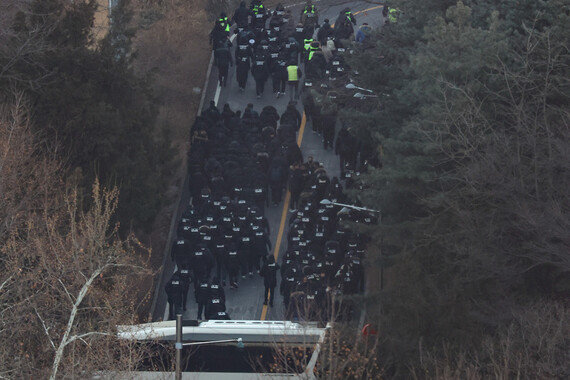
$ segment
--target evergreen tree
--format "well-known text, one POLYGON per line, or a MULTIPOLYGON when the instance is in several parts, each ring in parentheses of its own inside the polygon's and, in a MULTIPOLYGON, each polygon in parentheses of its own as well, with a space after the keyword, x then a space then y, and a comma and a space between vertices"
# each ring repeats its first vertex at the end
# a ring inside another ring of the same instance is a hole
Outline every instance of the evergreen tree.
POLYGON ((352 62, 368 87, 383 95, 383 108, 369 115, 349 114, 353 124, 383 148, 382 169, 372 170, 364 180, 373 186, 359 195, 366 205, 382 210, 382 224, 373 244, 382 245, 383 263, 393 263, 388 273, 393 283, 380 296, 391 357, 403 368, 417 355, 418 341, 428 347, 442 347, 443 341, 459 352, 461 347, 477 347, 485 333, 507 324, 517 309, 540 299, 568 294, 569 286, 563 279, 570 271, 568 263, 570 243, 564 233, 570 224, 563 210, 568 210, 568 91, 567 87, 568 69, 569 8, 563 1, 542 2, 472 1, 459 2, 402 0, 391 4, 401 10, 400 19, 382 30, 376 49, 358 54, 352 62))
POLYGON ((156 130, 157 102, 152 93, 149 78, 136 75, 131 65, 133 56, 130 41, 134 33, 129 27, 130 16, 125 2, 121 2, 114 8, 110 33, 101 42, 93 41, 91 37, 96 1, 92 0, 70 2, 59 0, 35 0, 30 5, 29 11, 18 14, 13 29, 14 35, 11 41, 15 51, 22 43, 33 40, 43 47, 26 55, 16 56, 18 63, 10 67, 10 75, 0 76, 4 89, 16 88, 25 92, 32 102, 36 125, 46 126, 40 132, 51 143, 60 145, 60 150, 74 173, 80 173, 81 185, 87 189, 97 175, 107 184, 121 186, 118 215, 124 226, 149 228, 159 208, 165 175, 170 168, 172 153, 168 137, 156 130))

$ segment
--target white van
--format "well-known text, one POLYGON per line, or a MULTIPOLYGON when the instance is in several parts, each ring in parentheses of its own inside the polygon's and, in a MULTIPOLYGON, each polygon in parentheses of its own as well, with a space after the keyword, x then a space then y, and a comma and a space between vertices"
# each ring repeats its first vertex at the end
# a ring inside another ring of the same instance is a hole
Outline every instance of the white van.
MULTIPOLYGON (((182 352, 182 379, 230 379, 234 380, 258 378, 277 379, 315 379, 316 362, 328 327, 318 327, 317 323, 297 323, 285 321, 235 320, 212 320, 203 322, 191 321, 183 321, 182 338, 185 345, 182 352)), ((149 379, 174 379, 174 373, 164 371, 173 368, 172 364, 174 359, 173 350, 165 349, 165 341, 172 347, 176 337, 176 321, 165 321, 131 326, 118 326, 118 335, 120 339, 134 340, 156 345, 157 353, 154 359, 140 364, 138 372, 128 374, 134 378, 149 379)))

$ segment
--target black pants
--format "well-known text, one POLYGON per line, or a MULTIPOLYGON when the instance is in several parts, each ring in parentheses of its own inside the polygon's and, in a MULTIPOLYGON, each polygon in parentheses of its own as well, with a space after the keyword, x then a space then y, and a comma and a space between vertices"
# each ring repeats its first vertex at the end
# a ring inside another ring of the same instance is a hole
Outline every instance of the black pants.
POLYGON ((261 95, 263 94, 266 80, 265 78, 255 78, 256 86, 256 93, 257 95, 261 95))
POLYGON ((291 100, 295 100, 299 99, 299 90, 298 81, 289 81, 288 84, 289 90, 291 91, 290 98, 291 100))
POLYGON ((248 253, 247 253, 243 251, 241 252, 240 253, 240 267, 241 275, 244 276, 248 273, 248 253))
POLYGON ((219 66, 218 68, 219 80, 220 86, 221 86, 225 87, 227 83, 227 80, 229 68, 226 64, 225 66, 219 66))
POLYGON ((279 203, 281 202, 283 186, 280 184, 272 184, 271 187, 272 195, 272 199, 273 203, 279 203))
POLYGON ((318 114, 313 115, 312 126, 313 131, 319 133, 320 135, 323 131, 323 119, 319 112, 318 114))
POLYGON ((216 274, 220 282, 225 281, 227 271, 223 261, 220 257, 216 257, 216 274))
POLYGON ((323 146, 325 150, 329 147, 333 148, 334 145, 333 145, 335 133, 335 126, 333 125, 324 124, 322 132, 323 132, 323 146))
POLYGON ((298 204, 301 192, 301 191, 294 190, 296 191, 291 190, 291 201, 290 208, 293 209, 297 209, 298 204))
POLYGON ((198 307, 197 320, 201 320, 202 319, 202 315, 204 311, 206 304, 207 303, 204 303, 198 302, 198 307))
POLYGON ((277 74, 272 74, 272 89, 273 93, 277 93, 280 92, 280 76, 277 74))
POLYGON ((285 309, 286 310, 288 310, 290 301, 290 291, 287 291, 283 292, 283 301, 285 309))
POLYGON ((170 299, 168 299, 169 309, 169 314, 168 319, 171 320, 175 319, 175 308, 174 301, 170 299))
POLYGON ((239 66, 236 70, 236 75, 239 88, 245 88, 247 82, 248 76, 248 70, 246 69, 240 69, 239 66))
POLYGON ((270 302, 269 303, 270 306, 273 306, 274 295, 274 291, 275 287, 274 286, 272 287, 265 286, 264 301, 266 303, 270 302))
POLYGON ((228 273, 230 285, 231 283, 235 283, 237 282, 237 278, 239 271, 239 267, 236 265, 228 265, 228 273))
POLYGON ((188 290, 185 290, 183 294, 183 309, 185 312, 187 308, 186 305, 187 307, 188 290))
POLYGON ((286 90, 286 80, 283 76, 281 72, 276 74, 272 74, 273 93, 275 93, 279 92, 284 93, 286 90))

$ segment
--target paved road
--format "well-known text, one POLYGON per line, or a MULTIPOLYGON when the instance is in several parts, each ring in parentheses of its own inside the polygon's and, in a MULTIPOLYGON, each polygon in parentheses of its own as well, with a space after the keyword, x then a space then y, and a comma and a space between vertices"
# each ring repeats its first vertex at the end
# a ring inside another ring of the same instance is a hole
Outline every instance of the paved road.
MULTIPOLYGON (((257 273, 251 278, 240 279, 238 290, 225 287, 227 311, 233 320, 241 320, 263 319, 272 320, 284 320, 284 313, 281 295, 276 294, 273 309, 263 305, 263 281, 257 273)), ((271 80, 267 81, 264 94, 260 99, 256 98, 254 81, 250 74, 244 94, 240 93, 235 78, 235 68, 230 69, 227 87, 221 88, 217 85, 217 69, 213 66, 209 84, 206 89, 206 105, 209 99, 215 99, 220 110, 226 102, 232 110, 244 110, 248 103, 254 104, 254 109, 259 112, 267 105, 273 105, 281 115, 289 102, 289 94, 276 100, 271 90, 271 80)), ((316 161, 322 162, 330 177, 339 176, 340 172, 338 157, 330 150, 325 151, 322 146, 321 137, 312 132, 311 123, 305 123, 305 117, 297 140, 303 153, 304 159, 312 155, 316 161)), ((271 239, 274 255, 278 260, 284 252, 287 244, 288 207, 289 193, 279 206, 272 206, 266 209, 266 216, 271 226, 271 239)), ((362 1, 352 2, 351 10, 358 20, 355 29, 365 22, 374 27, 379 27, 381 23, 381 6, 362 1)), ((346 3, 335 5, 326 5, 327 2, 316 2, 320 15, 321 21, 328 17, 333 24, 341 10, 347 7, 346 3)), ((197 314, 197 305, 194 301, 194 296, 192 290, 188 297, 188 306, 183 319, 195 319, 197 314)), ((164 310, 163 320, 167 318, 167 307, 164 292, 159 298, 157 305, 157 310, 164 310)), ((290 8, 294 17, 299 17, 303 5, 295 5, 290 8)), ((165 280, 169 278, 173 271, 173 266, 169 263, 165 269, 165 280)), ((188 202, 187 187, 182 201, 184 205, 188 202)), ((298 103, 298 108, 302 113, 302 107, 298 103)), ((275 290, 278 292, 279 284, 275 290)))

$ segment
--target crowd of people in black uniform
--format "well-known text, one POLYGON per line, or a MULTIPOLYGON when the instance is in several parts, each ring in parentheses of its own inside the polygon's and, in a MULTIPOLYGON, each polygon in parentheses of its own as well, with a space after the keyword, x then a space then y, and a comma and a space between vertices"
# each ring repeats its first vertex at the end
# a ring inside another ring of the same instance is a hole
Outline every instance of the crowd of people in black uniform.
POLYGON ((221 14, 209 36, 214 52, 214 61, 218 71, 220 86, 226 86, 230 66, 236 65, 236 77, 240 91, 244 92, 250 72, 256 84, 256 94, 259 99, 263 95, 267 81, 271 78, 273 94, 277 97, 284 95, 289 89, 292 100, 299 97, 299 85, 302 73, 298 65, 304 65, 306 79, 322 77, 326 71, 332 69, 336 72, 339 67, 333 67, 331 59, 338 55, 337 48, 343 45, 341 41, 353 35, 356 20, 348 8, 343 10, 336 21, 334 29, 326 18, 320 26, 317 8, 309 1, 302 10, 300 23, 295 24, 291 12, 279 4, 273 12, 268 11, 260 0, 252 0, 249 9, 243 1, 230 20, 225 13, 221 14), (230 38, 230 26, 236 24, 234 29, 236 46, 232 55, 233 42, 230 38))
MULTIPOLYGON (((358 143, 345 127, 341 129, 334 145, 335 151, 340 156, 341 178, 330 178, 323 166, 311 157, 304 158, 296 140, 301 123, 301 116, 293 99, 281 116, 273 106, 266 106, 258 113, 250 103, 243 112, 231 110, 227 103, 220 112, 213 101, 196 120, 191 130, 192 141, 188 159, 191 201, 183 214, 170 252, 177 269, 166 285, 170 319, 185 310, 191 283, 198 308, 197 319, 229 319, 225 304, 225 288, 238 289, 240 279, 261 275, 265 287, 264 304, 273 306, 276 290, 282 297, 287 319, 328 320, 334 307, 347 318, 350 308, 339 308, 336 296, 362 292, 364 288, 364 274, 365 238, 343 227, 343 219, 364 223, 376 223, 375 216, 336 206, 334 202, 349 202, 342 187, 355 186, 351 176, 357 169, 358 143), (272 204, 278 205, 287 189, 291 193, 289 226, 285 253, 278 264, 271 253, 270 227, 263 211, 272 204), (278 290, 278 275, 281 279, 278 290)), ((228 76, 223 62, 232 63, 229 38, 230 25, 236 23, 237 43, 235 51, 239 88, 244 89, 249 69, 240 72, 240 64, 250 65, 249 60, 256 62, 264 54, 264 75, 252 68, 258 94, 263 92, 262 82, 270 75, 274 78, 273 90, 278 96, 286 91, 281 76, 275 81, 275 67, 303 64, 306 77, 318 79, 309 69, 316 56, 323 55, 322 49, 303 48, 299 40, 312 39, 318 26, 317 38, 336 40, 345 35, 355 21, 349 10, 342 11, 334 31, 327 20, 319 26, 316 8, 309 1, 302 11, 302 23, 289 34, 287 25, 291 23, 291 15, 279 5, 274 12, 267 11, 259 0, 253 0, 248 10, 243 1, 230 22, 223 13, 211 34, 220 75, 220 85, 225 85, 228 76)), ((305 85, 303 99, 306 114, 312 121, 314 131, 323 135, 324 148, 333 147, 335 133, 336 113, 321 112, 305 85)), ((342 67, 338 53, 333 53, 325 62, 331 68, 342 67)), ((329 69, 325 74, 334 76, 329 69)))

